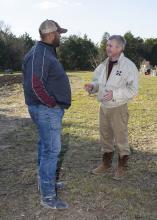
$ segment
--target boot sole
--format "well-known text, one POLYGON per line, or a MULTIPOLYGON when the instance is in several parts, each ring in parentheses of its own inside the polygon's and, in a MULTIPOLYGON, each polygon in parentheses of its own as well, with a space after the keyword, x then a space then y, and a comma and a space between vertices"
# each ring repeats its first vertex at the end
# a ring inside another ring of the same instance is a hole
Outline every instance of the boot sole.
POLYGON ((112 168, 109 168, 104 171, 102 172, 97 172, 91 171, 91 173, 95 175, 99 175, 108 173, 112 171, 112 168))
POLYGON ((114 176, 113 179, 117 181, 123 180, 124 178, 124 176, 118 177, 114 176))
POLYGON ((68 206, 64 208, 58 208, 55 206, 53 207, 46 204, 41 201, 41 203, 40 203, 43 207, 47 209, 60 210, 64 210, 69 208, 69 206, 68 206))

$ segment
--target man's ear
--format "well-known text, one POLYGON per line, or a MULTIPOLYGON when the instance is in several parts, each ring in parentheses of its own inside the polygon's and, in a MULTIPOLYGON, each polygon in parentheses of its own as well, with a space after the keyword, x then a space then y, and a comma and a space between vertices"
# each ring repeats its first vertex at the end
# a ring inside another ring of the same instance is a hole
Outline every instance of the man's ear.
POLYGON ((119 51, 120 53, 123 52, 123 48, 121 47, 119 47, 119 51))
POLYGON ((51 40, 54 41, 55 39, 55 34, 53 33, 51 33, 51 40))

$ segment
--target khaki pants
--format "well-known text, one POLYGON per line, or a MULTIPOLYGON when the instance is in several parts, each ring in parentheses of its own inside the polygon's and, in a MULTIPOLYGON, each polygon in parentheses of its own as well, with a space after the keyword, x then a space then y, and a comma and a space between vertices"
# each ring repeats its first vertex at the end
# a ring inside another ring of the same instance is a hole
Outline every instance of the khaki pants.
POLYGON ((128 117, 129 119, 127 103, 123 105, 118 107, 110 108, 105 108, 101 105, 100 107, 99 118, 100 141, 102 146, 102 151, 105 153, 113 152, 114 150, 114 146, 116 146, 118 153, 121 157, 125 155, 130 155, 130 148, 128 142, 128 117))

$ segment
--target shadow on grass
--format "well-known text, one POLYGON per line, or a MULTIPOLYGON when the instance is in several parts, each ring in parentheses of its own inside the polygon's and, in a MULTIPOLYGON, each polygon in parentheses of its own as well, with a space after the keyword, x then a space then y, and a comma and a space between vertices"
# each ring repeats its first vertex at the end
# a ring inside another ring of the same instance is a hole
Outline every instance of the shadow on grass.
MULTIPOLYGON (((117 201, 119 196, 120 201, 123 193, 123 197, 127 197, 127 193, 131 195, 131 190, 137 192, 137 188, 138 186, 143 193, 149 192, 151 201, 156 201, 157 195, 156 190, 157 174, 157 170, 155 165, 157 160, 157 154, 141 151, 136 148, 134 150, 129 163, 128 177, 122 182, 113 182, 110 175, 108 175, 105 181, 99 177, 94 177, 90 174, 90 170, 97 166, 101 159, 101 155, 99 142, 92 139, 87 136, 77 135, 73 135, 69 133, 63 133, 62 138, 62 150, 58 164, 57 177, 59 180, 60 174, 65 173, 62 180, 67 179, 72 190, 73 186, 79 189, 75 193, 71 192, 70 193, 74 194, 74 200, 77 200, 79 195, 84 199, 83 207, 87 207, 89 202, 86 198, 86 194, 95 200, 97 199, 97 191, 104 190, 106 195, 108 189, 114 197, 116 192, 117 194, 116 200, 113 196, 113 200, 117 201), (99 188, 98 180, 102 184, 99 188), (115 188, 120 191, 111 191, 115 188)), ((12 210, 15 210, 14 212, 15 220, 21 208, 17 206, 15 209, 14 201, 18 202, 18 198, 20 200, 22 209, 33 205, 31 200, 29 205, 28 203, 27 195, 31 196, 32 199, 37 199, 35 195, 38 193, 32 189, 37 185, 36 176, 37 154, 37 131, 30 118, 25 118, 9 117, 8 116, 0 114, 1 126, 8 126, 8 131, 0 135, 0 140, 2 145, 6 144, 6 145, 11 146, 1 151, 0 156, 0 174, 1 178, 0 187, 0 205, 3 211, 1 215, 0 214, 1 219, 12 219, 12 210)), ((31 208, 31 212, 30 214, 27 208, 27 219, 34 219, 30 217, 33 213, 33 209, 39 209, 37 205, 31 208)), ((76 126, 76 123, 64 123, 63 127, 76 126)), ((149 207, 146 205, 147 212, 151 210, 151 203, 149 207)), ((130 202, 130 197, 128 196, 128 202, 130 202)), ((140 204, 144 205, 143 200, 140 204)))

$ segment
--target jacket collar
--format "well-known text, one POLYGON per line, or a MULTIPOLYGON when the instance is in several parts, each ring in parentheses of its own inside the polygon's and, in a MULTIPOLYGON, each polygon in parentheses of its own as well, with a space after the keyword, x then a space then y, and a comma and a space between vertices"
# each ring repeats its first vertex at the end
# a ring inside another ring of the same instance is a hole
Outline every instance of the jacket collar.
MULTIPOLYGON (((122 59, 123 59, 124 55, 124 53, 122 52, 119 57, 117 64, 119 64, 122 59)), ((108 63, 109 61, 109 56, 105 61, 105 63, 108 63)))
POLYGON ((56 49, 53 45, 40 41, 38 41, 37 44, 38 45, 42 46, 48 49, 49 50, 56 56, 56 49))
POLYGON ((123 59, 124 55, 124 53, 122 52, 118 60, 118 63, 123 59))

